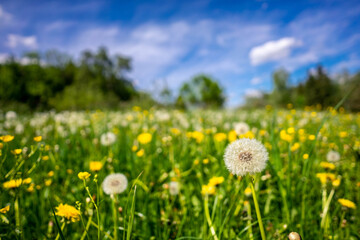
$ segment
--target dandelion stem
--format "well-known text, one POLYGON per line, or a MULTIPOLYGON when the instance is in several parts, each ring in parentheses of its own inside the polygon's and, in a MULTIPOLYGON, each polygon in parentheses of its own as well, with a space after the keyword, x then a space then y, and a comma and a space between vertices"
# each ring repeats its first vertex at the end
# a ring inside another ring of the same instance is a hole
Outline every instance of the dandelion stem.
POLYGON ((20 215, 19 204, 19 200, 17 196, 14 204, 15 214, 16 225, 16 229, 20 232, 21 232, 21 228, 20 215))
POLYGON ((247 224, 249 236, 249 239, 251 240, 255 239, 253 238, 253 234, 251 220, 251 208, 250 203, 247 203, 245 206, 245 207, 247 211, 248 219, 247 224))
MULTIPOLYGON (((65 220, 62 224, 61 229, 61 233, 64 229, 66 224, 65 220)), ((55 240, 58 240, 60 237, 60 232, 59 232, 56 237, 55 240)))
POLYGON ((254 202, 256 213, 260 230, 261 234, 261 236, 262 240, 266 240, 265 232, 264 229, 262 221, 261 214, 259 207, 259 206, 256 195, 254 187, 253 180, 251 180, 250 183, 250 185, 254 202))
POLYGON ((335 191, 336 190, 332 189, 329 195, 329 197, 328 197, 324 206, 322 215, 321 228, 324 228, 329 207, 335 191))
POLYGON ((114 230, 114 238, 112 239, 117 240, 118 238, 118 229, 117 212, 117 201, 116 194, 114 194, 112 198, 113 202, 113 214, 114 230))
MULTIPOLYGON (((89 240, 88 231, 92 221, 92 216, 91 214, 88 220, 87 224, 85 228, 85 231, 82 236, 80 240, 84 240, 86 235, 89 240)), ((100 231, 99 229, 98 231, 100 231)))
MULTIPOLYGON (((93 198, 90 192, 88 187, 86 185, 85 179, 83 180, 84 186, 88 194, 90 199, 94 206, 96 210, 97 216, 97 222, 99 226, 100 224, 100 220, 98 207, 93 198)), ((100 240, 101 236, 100 235, 100 231, 98 228, 98 240, 100 240)))
POLYGON ((208 196, 206 193, 205 197, 204 204, 205 215, 212 235, 215 240, 218 240, 217 235, 216 237, 216 233, 211 220, 208 207, 208 196))

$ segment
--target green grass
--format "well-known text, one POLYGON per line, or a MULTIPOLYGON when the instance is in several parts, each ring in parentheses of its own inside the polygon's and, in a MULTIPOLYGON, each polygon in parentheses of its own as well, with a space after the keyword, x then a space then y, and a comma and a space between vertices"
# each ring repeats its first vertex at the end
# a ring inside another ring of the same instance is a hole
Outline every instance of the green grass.
POLYGON ((265 170, 256 175, 255 187, 267 239, 286 239, 291 231, 299 232, 303 239, 360 239, 359 203, 360 197, 359 155, 360 151, 360 115, 341 112, 331 112, 325 120, 326 112, 278 110, 226 111, 200 111, 190 112, 168 111, 152 109, 148 111, 107 112, 67 112, 56 114, 51 112, 20 116, 12 120, 0 119, 0 135, 15 135, 14 141, 6 142, 0 141, 0 209, 10 204, 10 211, 0 214, 0 239, 56 239, 99 239, 114 239, 114 226, 118 229, 117 239, 213 239, 212 226, 218 239, 250 239, 251 232, 254 239, 261 239, 253 198, 244 194, 245 188, 250 187, 250 178, 241 179, 229 173, 224 164, 223 155, 229 139, 220 142, 214 141, 214 134, 222 132, 228 135, 236 122, 245 122, 250 126, 253 136, 268 148, 270 159, 265 170), (125 192, 117 196, 117 221, 114 225, 112 197, 102 192, 101 183, 109 173, 124 173, 130 181, 125 192), (81 221, 69 222, 58 216, 54 217, 53 210, 61 203, 76 206, 81 203, 81 221), (224 182, 217 186, 215 194, 206 197, 201 194, 202 186, 207 184, 210 178, 224 176, 224 182), (327 161, 326 155, 331 149, 340 153, 340 160, 335 163, 335 169, 325 169, 319 164, 327 161), (331 173, 342 182, 335 188, 330 179, 323 185, 316 173, 331 173), (111 146, 103 146, 100 140, 102 133, 115 132, 116 140, 111 146), (91 172, 91 177, 85 181, 95 201, 87 201, 89 194, 77 174, 84 171, 91 172), (24 183, 15 188, 6 188, 3 183, 12 179, 25 179, 31 177, 31 183, 24 183), (152 140, 147 144, 140 144, 136 137, 143 132, 151 132, 152 140), (168 187, 171 181, 179 181, 180 191, 178 195, 170 195, 168 187), (88 164, 92 161, 102 161, 104 167, 98 172, 91 171, 88 164), (341 197, 356 203, 357 209, 343 207, 338 201, 341 197), (289 131, 290 141, 284 140, 279 136, 282 130, 289 131), (25 147, 29 149, 16 156, 12 150, 25 147), (44 138, 38 143, 32 139, 39 134, 44 138), (189 133, 196 130, 202 132, 192 138, 189 133), (291 150, 295 143, 301 144, 297 150, 291 150), (144 150, 144 156, 136 156, 140 149, 144 150), (98 219, 94 202, 98 207, 100 225, 98 219), (250 210, 243 206, 247 201, 250 205, 250 210), (316 136, 315 141, 308 138, 312 135, 316 136), (304 153, 311 156, 307 159, 303 158, 304 153), (178 135, 172 128, 180 130, 178 135), (208 218, 204 205, 208 208, 208 218), (64 222, 66 227, 60 231, 64 222), (93 181, 97 173, 97 182, 93 181), (326 211, 326 218, 321 214, 326 211))

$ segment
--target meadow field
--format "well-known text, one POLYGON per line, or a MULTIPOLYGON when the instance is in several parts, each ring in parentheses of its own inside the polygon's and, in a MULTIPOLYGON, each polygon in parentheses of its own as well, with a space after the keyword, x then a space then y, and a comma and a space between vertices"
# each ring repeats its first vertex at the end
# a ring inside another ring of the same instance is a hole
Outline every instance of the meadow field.
POLYGON ((287 110, 277 110, 269 106, 261 110, 201 110, 185 112, 174 110, 152 109, 144 110, 139 107, 124 111, 109 111, 47 112, 25 115, 8 112, 0 114, 0 239, 207 239, 262 239, 255 205, 259 206, 266 239, 288 239, 289 232, 298 232, 303 239, 360 239, 360 214, 358 204, 360 200, 360 113, 347 113, 343 108, 337 110, 306 107, 302 110, 295 110, 289 105, 287 110), (257 139, 268 150, 269 158, 263 171, 252 175, 237 176, 230 173, 224 162, 224 153, 227 146, 238 139, 257 139), (258 205, 254 203, 253 193, 257 196, 258 205))

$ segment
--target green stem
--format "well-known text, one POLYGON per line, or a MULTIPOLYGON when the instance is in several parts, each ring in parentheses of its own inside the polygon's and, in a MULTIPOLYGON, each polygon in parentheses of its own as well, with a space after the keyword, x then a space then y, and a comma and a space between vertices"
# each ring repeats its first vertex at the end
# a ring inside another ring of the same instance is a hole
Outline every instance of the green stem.
POLYGON ((86 225, 84 233, 82 235, 81 240, 84 240, 85 238, 85 236, 87 236, 89 240, 88 231, 91 224, 92 219, 92 215, 91 214, 88 220, 87 225, 86 225))
POLYGON ((19 202, 18 195, 15 200, 14 206, 15 212, 16 228, 17 230, 21 232, 21 226, 20 217, 19 202))
POLYGON ((251 216, 251 207, 249 201, 245 206, 245 207, 247 211, 248 219, 247 224, 249 235, 249 239, 252 240, 254 239, 253 236, 252 226, 251 221, 252 217, 251 216))
POLYGON ((104 230, 100 228, 97 224, 92 221, 91 220, 91 224, 98 229, 101 229, 99 230, 105 234, 103 235, 107 235, 105 236, 111 240, 113 240, 113 238, 109 235, 111 234, 107 234, 109 233, 102 231, 104 230))
POLYGON ((217 235, 216 237, 216 233, 211 220, 208 207, 208 196, 206 193, 205 198, 204 205, 205 215, 212 235, 215 240, 218 240, 217 235))
MULTIPOLYGON (((90 199, 91 199, 91 201, 93 204, 96 210, 97 216, 97 222, 99 226, 100 224, 100 218, 99 213, 98 206, 93 199, 93 198, 90 192, 88 187, 86 185, 85 179, 83 180, 84 186, 88 194, 90 199)), ((100 235, 100 231, 98 228, 98 240, 100 240, 101 236, 100 235)))
POLYGON ((116 194, 114 194, 112 198, 113 202, 113 214, 114 230, 114 240, 117 240, 118 238, 118 228, 117 213, 118 209, 117 211, 117 203, 116 194))
POLYGON ((264 229, 262 221, 261 214, 255 191, 254 186, 252 179, 251 178, 250 185, 254 202, 256 213, 260 230, 261 234, 261 236, 262 240, 266 240, 265 232, 264 229))
MULTIPOLYGON (((326 201, 324 206, 322 215, 321 228, 324 228, 324 226, 326 219, 329 207, 335 191, 336 190, 332 189, 327 200, 326 201)), ((325 230, 326 232, 326 229, 325 230)))
MULTIPOLYGON (((61 227, 61 231, 63 231, 65 227, 66 222, 64 221, 61 227)), ((59 232, 56 237, 55 240, 58 240, 60 236, 60 232, 59 232)))

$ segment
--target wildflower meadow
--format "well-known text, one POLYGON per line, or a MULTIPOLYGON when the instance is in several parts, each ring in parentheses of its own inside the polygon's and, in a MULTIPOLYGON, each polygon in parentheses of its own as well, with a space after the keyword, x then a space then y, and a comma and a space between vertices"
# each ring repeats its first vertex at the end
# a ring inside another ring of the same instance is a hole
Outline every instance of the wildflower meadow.
POLYGON ((253 239, 360 239, 360 214, 359 210, 360 192, 360 113, 348 113, 342 108, 307 107, 303 109, 293 109, 290 104, 286 110, 278 110, 268 105, 265 109, 249 110, 209 110, 185 111, 135 107, 121 111, 84 111, 44 112, 25 115, 11 111, 0 113, 0 239, 111 239, 253 239))

